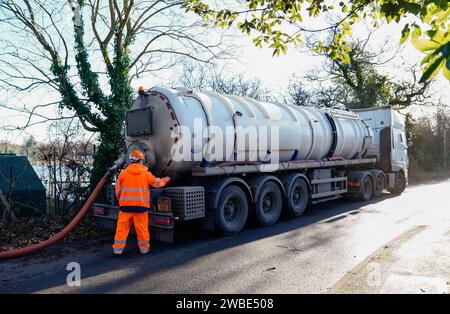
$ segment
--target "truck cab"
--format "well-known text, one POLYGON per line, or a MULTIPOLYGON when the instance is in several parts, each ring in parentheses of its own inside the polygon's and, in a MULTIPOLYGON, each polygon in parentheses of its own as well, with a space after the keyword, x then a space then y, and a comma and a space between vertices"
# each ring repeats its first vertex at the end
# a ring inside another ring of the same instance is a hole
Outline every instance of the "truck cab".
POLYGON ((407 144, 405 130, 405 124, 404 119, 401 114, 389 107, 377 107, 364 109, 354 110, 363 120, 364 122, 372 128, 373 134, 372 146, 369 149, 366 155, 376 157, 381 169, 386 173, 388 180, 388 188, 394 192, 401 193, 405 188, 408 182, 408 165, 407 144))

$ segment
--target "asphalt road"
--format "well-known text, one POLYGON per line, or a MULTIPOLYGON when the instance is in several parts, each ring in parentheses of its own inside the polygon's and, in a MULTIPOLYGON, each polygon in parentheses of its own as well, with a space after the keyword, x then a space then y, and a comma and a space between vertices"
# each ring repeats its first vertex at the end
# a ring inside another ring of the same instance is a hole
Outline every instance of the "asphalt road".
POLYGON ((134 238, 130 239, 125 256, 118 258, 113 256, 111 248, 112 239, 102 239, 68 245, 60 244, 44 252, 8 261, 0 261, 0 292, 7 293, 230 293, 290 293, 395 292, 397 288, 412 287, 421 291, 444 292, 450 280, 450 206, 449 202, 450 180, 436 183, 409 187, 401 196, 393 197, 387 193, 367 203, 341 200, 314 206, 302 217, 295 219, 282 218, 277 224, 266 228, 247 227, 239 235, 223 238, 191 229, 179 231, 176 244, 155 243, 151 255, 140 256, 134 238), (71 262, 78 262, 81 268, 81 286, 70 287, 66 284, 67 266, 71 262), (373 264, 380 274, 375 277, 377 284, 367 287, 373 264), (428 285, 426 289, 419 284, 423 278, 427 278, 428 285))

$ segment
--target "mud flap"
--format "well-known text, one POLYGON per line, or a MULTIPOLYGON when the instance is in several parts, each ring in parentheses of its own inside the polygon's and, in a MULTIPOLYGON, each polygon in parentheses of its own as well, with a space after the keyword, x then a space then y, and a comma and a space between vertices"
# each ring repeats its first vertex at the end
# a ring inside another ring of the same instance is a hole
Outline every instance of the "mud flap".
POLYGON ((151 228, 150 226, 151 239, 153 239, 158 240, 162 242, 173 243, 174 241, 174 229, 168 229, 152 226, 151 228))

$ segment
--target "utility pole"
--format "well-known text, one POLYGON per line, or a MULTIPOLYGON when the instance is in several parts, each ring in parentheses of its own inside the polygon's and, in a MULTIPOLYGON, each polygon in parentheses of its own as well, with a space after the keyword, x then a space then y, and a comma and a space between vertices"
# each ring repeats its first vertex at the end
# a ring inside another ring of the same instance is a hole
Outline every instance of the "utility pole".
POLYGON ((443 139, 443 145, 444 169, 447 170, 447 129, 449 129, 450 127, 450 125, 446 126, 444 126, 443 139))

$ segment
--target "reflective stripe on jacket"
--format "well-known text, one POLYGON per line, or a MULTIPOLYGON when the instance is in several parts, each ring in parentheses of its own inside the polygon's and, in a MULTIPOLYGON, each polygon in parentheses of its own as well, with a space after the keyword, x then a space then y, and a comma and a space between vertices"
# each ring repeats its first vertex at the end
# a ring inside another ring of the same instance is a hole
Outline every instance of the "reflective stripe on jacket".
POLYGON ((130 212, 147 212, 151 205, 150 202, 150 186, 157 188, 165 186, 168 180, 165 178, 157 178, 149 172, 147 167, 138 163, 132 163, 121 172, 117 180, 115 188, 116 196, 119 201, 119 207, 121 211, 130 212))

